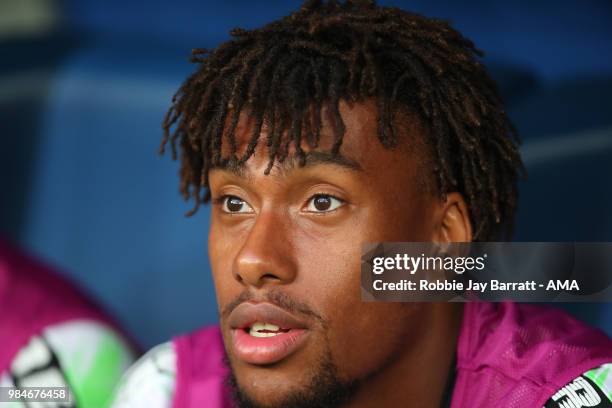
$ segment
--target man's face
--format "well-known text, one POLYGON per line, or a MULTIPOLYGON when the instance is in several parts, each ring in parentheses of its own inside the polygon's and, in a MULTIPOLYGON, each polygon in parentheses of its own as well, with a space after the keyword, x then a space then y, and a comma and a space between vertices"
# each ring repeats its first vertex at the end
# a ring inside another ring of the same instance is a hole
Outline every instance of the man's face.
MULTIPOLYGON (((351 384, 375 377, 411 349, 409 345, 418 335, 428 304, 362 302, 360 288, 360 258, 362 243, 382 241, 431 241, 436 227, 437 198, 424 192, 420 159, 424 153, 418 146, 419 134, 400 135, 400 147, 392 150, 385 149, 377 138, 376 110, 372 103, 356 103, 352 107, 341 103, 340 111, 346 126, 340 160, 332 160, 327 154, 335 139, 328 123, 323 126, 320 146, 313 150, 302 145, 309 154, 305 167, 290 158, 273 167, 269 175, 264 175, 268 160, 265 128, 255 153, 241 170, 215 169, 208 174, 213 202, 209 240, 209 252, 221 318, 220 322, 228 358, 238 386, 249 399, 263 406, 282 404, 294 398, 308 398, 321 391, 321 379, 332 377, 327 383, 351 384)), ((253 129, 244 114, 237 129, 238 151, 243 151, 253 129)), ((418 126, 406 126, 405 133, 418 133, 418 126)))

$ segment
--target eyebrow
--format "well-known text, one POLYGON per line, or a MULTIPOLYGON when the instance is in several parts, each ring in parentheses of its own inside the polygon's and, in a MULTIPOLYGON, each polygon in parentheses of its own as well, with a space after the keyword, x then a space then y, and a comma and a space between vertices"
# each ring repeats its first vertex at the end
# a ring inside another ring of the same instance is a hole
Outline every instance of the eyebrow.
MULTIPOLYGON (((282 173, 288 173, 298 168, 304 168, 313 167, 320 164, 338 166, 346 170, 354 172, 359 172, 363 170, 359 163, 351 159, 341 155, 328 152, 313 151, 305 153, 305 162, 303 166, 300 166, 300 159, 296 155, 287 158, 281 163, 275 162, 274 167, 279 167, 282 173)), ((220 170, 227 171, 241 178, 247 178, 246 167, 245 163, 238 163, 234 161, 230 161, 224 164, 212 167, 210 170, 220 170)))

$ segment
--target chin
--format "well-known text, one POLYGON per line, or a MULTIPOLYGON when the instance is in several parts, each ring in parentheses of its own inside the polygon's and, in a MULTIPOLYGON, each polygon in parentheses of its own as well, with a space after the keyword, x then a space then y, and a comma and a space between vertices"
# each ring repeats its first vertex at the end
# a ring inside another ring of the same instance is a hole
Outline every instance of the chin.
MULTIPOLYGON (((274 368, 252 366, 254 367, 244 367, 240 370, 234 372, 234 379, 230 381, 234 389, 234 393, 243 402, 242 406, 252 407, 283 407, 297 395, 303 395, 308 392, 308 385, 311 381, 306 379, 284 373, 274 368)), ((304 376, 304 369, 300 374, 304 376)))

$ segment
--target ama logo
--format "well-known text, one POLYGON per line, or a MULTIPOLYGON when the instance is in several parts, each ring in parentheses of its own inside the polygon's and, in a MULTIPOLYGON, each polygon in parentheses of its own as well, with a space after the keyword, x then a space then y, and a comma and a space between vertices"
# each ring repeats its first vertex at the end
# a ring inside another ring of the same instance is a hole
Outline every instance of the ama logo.
POLYGON ((580 289, 577 280, 549 280, 546 289, 547 291, 551 290, 560 291, 562 290, 567 291, 579 291, 580 289))

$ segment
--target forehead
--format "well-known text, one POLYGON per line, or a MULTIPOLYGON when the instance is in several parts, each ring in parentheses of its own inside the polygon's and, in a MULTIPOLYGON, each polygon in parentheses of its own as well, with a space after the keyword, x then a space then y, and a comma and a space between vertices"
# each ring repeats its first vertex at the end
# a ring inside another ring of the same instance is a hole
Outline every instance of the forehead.
MULTIPOLYGON (((300 146, 308 158, 307 163, 312 157, 314 164, 337 164, 342 167, 358 170, 365 174, 376 173, 394 178, 395 182, 409 178, 421 178, 417 176, 425 163, 427 157, 422 126, 414 115, 405 114, 394 124, 398 142, 395 148, 384 148, 378 137, 378 111, 375 103, 370 100, 352 103, 342 100, 338 107, 345 129, 339 154, 334 160, 327 160, 336 140, 332 116, 327 109, 323 109, 319 144, 314 148, 310 147, 303 132, 300 146)), ((270 149, 267 142, 269 129, 265 123, 263 124, 254 154, 247 161, 242 170, 249 172, 263 172, 269 162, 270 149)), ((255 121, 246 110, 241 112, 235 131, 235 138, 238 158, 243 155, 252 139, 255 121)), ((276 162, 271 172, 281 173, 288 168, 296 167, 296 149, 293 141, 289 144, 288 159, 281 163, 276 162)), ((225 135, 221 150, 223 157, 229 157, 230 144, 225 135)), ((229 127, 229 117, 226 123, 226 131, 229 127)), ((287 136, 287 132, 283 136, 285 141, 287 136)))

